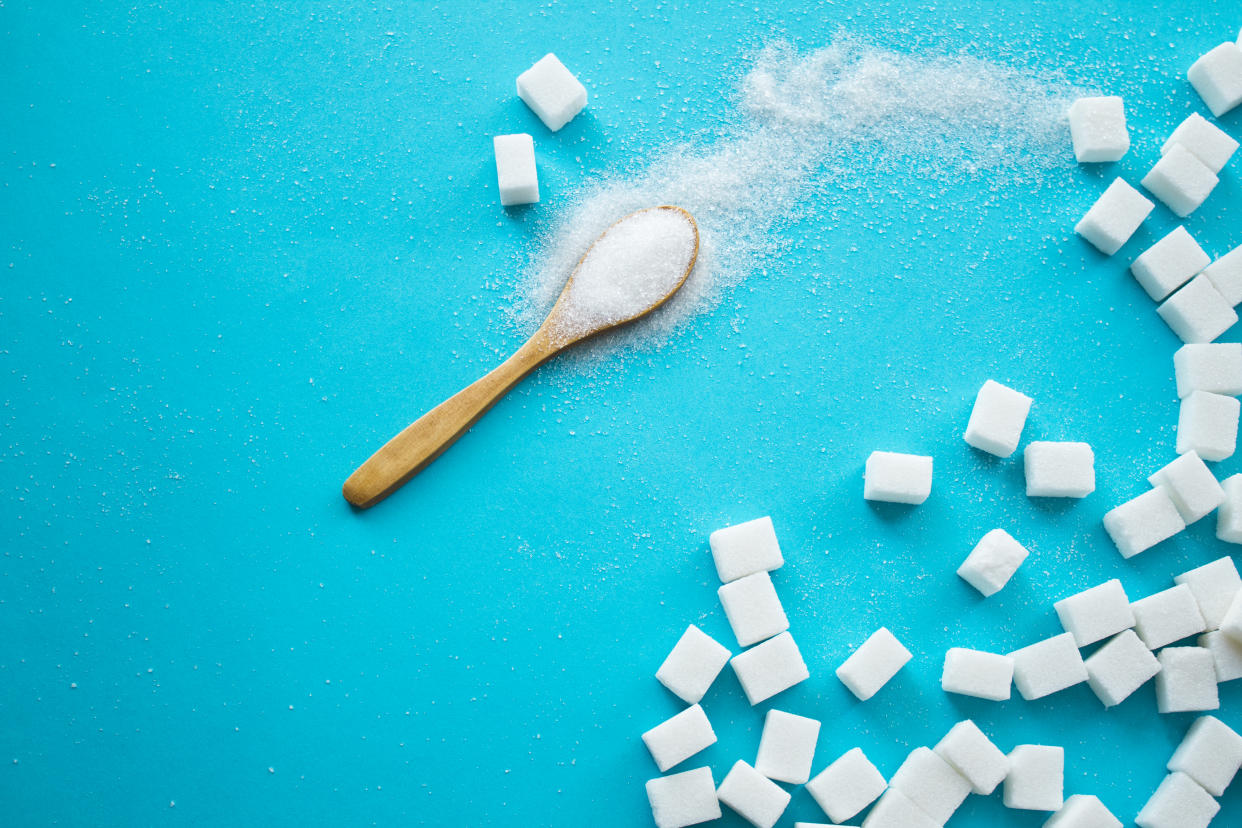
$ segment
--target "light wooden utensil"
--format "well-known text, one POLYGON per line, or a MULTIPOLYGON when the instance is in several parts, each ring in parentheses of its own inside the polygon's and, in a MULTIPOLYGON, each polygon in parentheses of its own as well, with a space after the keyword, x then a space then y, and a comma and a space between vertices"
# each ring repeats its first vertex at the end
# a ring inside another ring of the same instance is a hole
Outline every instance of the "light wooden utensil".
MULTIPOLYGON (((647 210, 674 210, 683 214, 693 230, 694 243, 680 279, 666 294, 626 319, 580 331, 573 325, 558 324, 567 304, 566 297, 585 256, 579 261, 556 303, 539 329, 506 361, 486 375, 429 411, 390 440, 358 468, 344 483, 343 494, 347 501, 359 508, 368 508, 389 495, 424 468, 463 434, 494 404, 533 369, 566 347, 603 331, 641 318, 660 306, 683 285, 695 263, 699 243, 697 226, 692 216, 682 208, 665 205, 647 210), (563 334, 567 329, 575 332, 568 338, 563 334)), ((636 214, 619 219, 614 227, 636 214)))

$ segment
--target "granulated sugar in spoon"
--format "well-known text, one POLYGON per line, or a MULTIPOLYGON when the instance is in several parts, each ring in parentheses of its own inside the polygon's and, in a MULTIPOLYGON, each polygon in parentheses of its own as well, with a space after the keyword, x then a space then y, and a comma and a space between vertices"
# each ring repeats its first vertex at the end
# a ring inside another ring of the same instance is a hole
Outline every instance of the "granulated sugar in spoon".
POLYGON ((365 509, 385 498, 426 466, 472 426, 501 396, 541 363, 568 346, 600 332, 637 319, 656 309, 683 285, 695 263, 699 242, 697 225, 690 213, 677 206, 660 206, 640 210, 622 218, 606 230, 583 255, 543 324, 512 356, 494 370, 423 415, 384 445, 349 477, 342 488, 345 499, 355 506, 365 509))

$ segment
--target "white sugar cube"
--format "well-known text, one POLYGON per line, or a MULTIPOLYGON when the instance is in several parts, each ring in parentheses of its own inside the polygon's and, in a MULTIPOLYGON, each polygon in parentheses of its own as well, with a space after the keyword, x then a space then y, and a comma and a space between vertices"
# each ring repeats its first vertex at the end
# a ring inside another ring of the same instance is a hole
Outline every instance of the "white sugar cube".
POLYGON ((1160 301, 1199 273, 1211 263, 1211 259, 1183 226, 1178 226, 1137 257, 1130 267, 1133 276, 1153 300, 1160 301))
POLYGON ((790 794, 743 761, 739 760, 735 763, 718 788, 717 795, 720 801, 731 808, 757 828, 772 828, 783 813, 791 798, 790 794))
POLYGON ((1207 627, 1189 586, 1178 585, 1132 602, 1131 607, 1135 617, 1135 631, 1149 649, 1155 650, 1186 637, 1204 632, 1207 627))
POLYGON ((898 790, 940 825, 947 822, 971 792, 971 783, 935 752, 925 747, 917 747, 908 756, 889 782, 890 788, 898 790))
POLYGON ((1031 497, 1054 497, 1083 498, 1095 490, 1094 455, 1090 445, 1084 442, 1063 442, 1035 441, 1028 444, 1023 453, 1026 485, 1026 494, 1031 497))
POLYGON ((1009 772, 1004 782, 1003 802, 1006 807, 1013 809, 1055 811, 1063 806, 1064 750, 1058 746, 1032 745, 1017 745, 1009 755, 1009 772))
POLYGON ((795 642, 789 632, 784 632, 733 657, 731 664, 749 702, 754 705, 803 681, 809 677, 809 673, 795 642))
POLYGON ((768 778, 793 784, 804 784, 808 780, 821 724, 817 720, 770 708, 766 715, 754 768, 768 778))
POLYGON ((1096 796, 1079 794, 1068 797, 1061 808, 1045 822, 1043 828, 1122 828, 1123 823, 1114 816, 1096 796))
POLYGON ((1225 493, 1225 498, 1218 510, 1218 521, 1216 534, 1218 539, 1232 543, 1242 543, 1242 475, 1233 475, 1222 482, 1222 487, 1225 493))
POLYGON ((1242 302, 1242 246, 1239 246, 1222 256, 1204 269, 1203 273, 1228 303, 1235 306, 1242 302))
POLYGON ((718 588, 718 595, 728 620, 740 646, 748 646, 771 637, 789 628, 789 623, 770 577, 766 571, 760 571, 727 583, 718 588))
POLYGON ((924 502, 930 494, 932 485, 933 457, 874 450, 868 457, 865 465, 864 498, 868 500, 918 505, 924 502))
POLYGON ((1004 530, 999 528, 990 531, 980 540, 957 570, 957 574, 986 597, 994 594, 1004 587, 1030 553, 1023 546, 1004 530))
POLYGON ((528 134, 495 135, 493 141, 500 202, 502 206, 509 206, 536 203, 540 200, 532 136, 528 134))
POLYGON ((1008 656, 963 648, 950 648, 946 653, 941 681, 943 691, 995 701, 1010 699, 1014 664, 1013 659, 1008 656))
POLYGON ((716 742, 716 736, 702 707, 696 704, 673 716, 642 734, 642 738, 661 772, 667 770, 716 742))
POLYGON ((1117 178, 1109 186, 1075 227, 1075 231, 1106 255, 1113 255, 1126 243, 1154 208, 1154 204, 1121 178, 1117 178))
POLYGON ((1242 736, 1215 717, 1206 714, 1193 723, 1167 764, 1168 771, 1185 773, 1213 796, 1222 796, 1242 766, 1242 736))
POLYGON ((863 821, 862 828, 942 828, 942 825, 930 817, 919 807, 898 790, 890 788, 882 796, 863 821))
POLYGON ((771 519, 766 516, 711 532, 709 543, 719 578, 724 584, 757 572, 774 570, 783 566, 783 558, 771 519))
POLYGON ((1023 698, 1029 700, 1037 699, 1086 681, 1088 677, 1086 668, 1072 634, 1065 633, 1036 643, 1009 654, 1014 662, 1014 682, 1023 698))
POLYGON ((681 699, 692 704, 699 702, 703 697, 730 658, 730 651, 695 626, 690 624, 656 672, 657 680, 681 699))
POLYGON ((647 794, 657 828, 682 828, 719 818, 722 816, 710 767, 702 767, 676 774, 652 779, 646 783, 647 794))
POLYGON ((1069 107, 1068 116, 1074 153, 1078 162, 1083 163, 1116 161, 1123 157, 1129 148, 1130 144, 1122 98, 1116 96, 1080 97, 1069 107))
POLYGON ((1209 563, 1175 576, 1174 583, 1187 585, 1194 596, 1208 630, 1214 630, 1219 628, 1235 597, 1242 589, 1242 580, 1232 558, 1225 556, 1209 563))
POLYGON ((1219 182, 1218 176, 1191 152, 1179 144, 1173 144, 1140 183, 1179 217, 1187 217, 1201 206, 1219 182))
POLYGON ((1210 651, 1213 656, 1218 683, 1242 679, 1242 644, 1226 636, 1221 631, 1212 631, 1200 636, 1198 641, 1199 646, 1210 651))
POLYGON ((1192 113, 1174 131, 1162 147, 1161 154, 1166 154, 1174 144, 1180 144, 1195 155, 1213 172, 1220 173, 1240 144, 1229 135, 1197 113, 1192 113))
POLYGON ((794 823, 793 828, 855 828, 852 826, 836 826, 825 823, 811 823, 798 821, 794 823))
POLYGON ((1242 394, 1242 343, 1184 344, 1173 354, 1178 396, 1183 399, 1196 390, 1231 396, 1242 394))
POLYGON ((1187 73, 1187 78, 1217 118, 1242 103, 1242 49, 1238 43, 1226 42, 1214 48, 1193 63, 1187 73))
POLYGON ((587 90, 553 53, 549 53, 524 72, 519 75, 516 83, 518 95, 551 131, 557 131, 570 121, 586 106, 588 98, 587 90))
POLYGON ((1189 524, 1197 521, 1215 509, 1224 498, 1224 493, 1214 475, 1195 451, 1189 450, 1150 476, 1148 480, 1153 486, 1166 488, 1185 523, 1189 524))
POLYGON ((1007 756, 970 720, 958 722, 935 747, 934 751, 968 781, 974 794, 990 795, 1003 780, 1008 772, 1009 764, 1007 756))
POLYGON ((1103 518, 1103 525, 1124 558, 1130 558, 1173 536, 1185 528, 1185 524, 1167 491, 1162 487, 1152 489, 1109 511, 1103 518))
POLYGON ((887 628, 881 627, 876 631, 836 669, 836 675, 857 698, 864 701, 870 698, 882 687, 911 659, 912 655, 887 628))
POLYGON ((1032 402, 1032 398, 990 379, 979 390, 967 424, 964 439, 970 446, 1000 457, 1010 457, 1017 448, 1032 402))
POLYGON ((1158 660, 1132 630, 1125 630, 1100 648, 1085 660, 1089 684, 1106 708, 1119 704, 1159 672, 1161 668, 1158 660))
POLYGON ((1054 608, 1065 630, 1073 635, 1076 643, 1081 648, 1132 627, 1135 622, 1128 598, 1120 581, 1113 579, 1104 583, 1070 596, 1055 603, 1054 608))
POLYGON ((1178 453, 1195 452, 1204 460, 1219 461, 1232 456, 1236 449, 1239 416, 1242 406, 1237 398, 1204 391, 1194 391, 1181 401, 1177 426, 1176 449, 1178 453))
POLYGON ((1242 594, 1236 594, 1220 623, 1219 629, 1225 637, 1237 643, 1242 644, 1242 594))
POLYGON ((1157 308, 1157 313, 1185 343, 1206 343, 1214 340, 1224 333, 1237 322, 1238 316, 1232 305, 1226 301, 1207 276, 1201 273, 1176 292, 1157 308))
POLYGON ((885 779, 859 748, 853 748, 837 759, 807 783, 806 790, 831 820, 839 823, 854 816, 883 793, 887 786, 885 779))
POLYGON ((1141 828, 1207 828, 1221 807, 1218 802, 1195 781, 1185 774, 1175 772, 1167 775, 1136 817, 1134 822, 1141 828))
POLYGON ((1165 647, 1158 654, 1161 669, 1156 678, 1156 691, 1158 708, 1161 713, 1214 710, 1219 708, 1218 686, 1213 655, 1210 651, 1197 647, 1165 647))

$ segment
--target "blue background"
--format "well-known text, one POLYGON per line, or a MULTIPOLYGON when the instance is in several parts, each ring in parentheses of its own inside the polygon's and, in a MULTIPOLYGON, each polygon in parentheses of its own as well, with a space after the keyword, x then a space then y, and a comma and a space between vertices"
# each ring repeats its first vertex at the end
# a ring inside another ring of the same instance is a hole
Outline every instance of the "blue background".
MULTIPOLYGON (((1170 358, 1178 343, 1124 268, 1176 221, 1162 205, 1119 256, 1107 260, 1072 235, 1072 226, 1114 174, 1140 179, 1172 126, 1203 105, 1184 80, 1185 67, 1242 25, 1235 3, 737 3, 82 3, 0 2, 0 483, 0 803, 15 825, 379 824, 647 825, 644 781, 656 773, 638 735, 681 707, 651 676, 688 622, 731 644, 706 543, 712 528, 771 513, 788 562, 774 577, 813 677, 773 703, 826 721, 814 768, 859 745, 890 775, 905 754, 969 715, 1006 748, 1025 741, 1065 745, 1068 793, 1096 793, 1127 822, 1150 794, 1192 715, 1157 716, 1152 685, 1106 713, 1085 684, 1037 702, 986 703, 939 691, 943 650, 956 644, 1003 652, 1060 631, 1051 602, 1114 576, 1136 597, 1167 587, 1173 574, 1228 553, 1209 520, 1129 562, 1119 558, 1099 524, 1104 511, 1145 489, 1144 476, 1172 458, 1177 405, 1170 358), (570 357, 542 367, 433 466, 376 510, 352 513, 338 486, 381 441, 512 352, 525 333, 505 321, 520 268, 575 186, 688 138, 709 142, 754 51, 776 37, 813 49, 844 31, 898 51, 968 51, 1126 96, 1134 146, 1120 164, 1096 170, 1067 163, 1036 186, 995 175, 945 181, 888 173, 777 228, 790 247, 662 348, 617 353, 598 366, 570 357), (1087 439, 1097 451, 1098 492, 1080 503, 1044 505, 1024 497, 1020 462, 973 453, 960 438, 977 386, 991 376, 1035 397, 1025 439, 1087 439), (554 50, 591 90, 588 110, 551 135, 512 93, 515 75, 554 50), (876 447, 936 455, 933 497, 915 510, 877 507, 861 500, 863 460, 876 447), (831 672, 878 625, 887 625, 916 653, 913 662, 869 703, 856 703, 831 672), (490 136, 517 130, 535 135, 543 203, 507 213, 497 206, 490 136), (1033 551, 1008 588, 985 602, 953 572, 979 535, 1005 526, 1033 551)), ((720 778, 736 758, 753 761, 762 719, 726 671, 703 702, 721 739, 701 756, 720 778)), ((1213 256, 1242 242, 1238 159, 1187 226, 1213 256)), ((951 824, 1037 826, 1047 815, 1002 809, 998 796, 972 797, 951 824)), ((1241 727, 1242 682, 1222 686, 1222 719, 1241 727)), ((781 824, 824 817, 800 788, 781 824)), ((1242 822, 1242 791, 1234 786, 1217 824, 1242 822)), ((1242 114, 1221 121, 1237 137, 1242 114)))

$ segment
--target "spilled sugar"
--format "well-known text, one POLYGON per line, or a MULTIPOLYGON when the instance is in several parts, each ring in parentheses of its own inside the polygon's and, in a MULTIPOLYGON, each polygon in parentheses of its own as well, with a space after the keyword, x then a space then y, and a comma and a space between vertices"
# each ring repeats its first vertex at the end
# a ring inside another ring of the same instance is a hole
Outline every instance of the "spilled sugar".
POLYGON ((695 226, 680 209, 656 207, 636 212, 613 225, 594 243, 578 265, 557 309, 550 332, 558 339, 569 342, 649 311, 681 283, 693 258, 697 241, 695 226))
POLYGON ((1040 182, 1049 168, 1070 165, 1066 111, 1071 100, 1086 92, 1055 76, 1022 71, 970 56, 919 56, 887 51, 846 39, 807 54, 780 43, 763 50, 740 83, 730 127, 712 143, 685 144, 660 151, 644 168, 583 185, 540 237, 538 247, 516 286, 512 316, 518 326, 529 331, 539 324, 557 298, 575 264, 600 233, 625 214, 657 204, 680 204, 697 219, 700 238, 698 262, 683 287, 653 315, 610 336, 601 346, 657 344, 692 317, 713 308, 724 292, 773 259, 782 246, 772 227, 796 210, 812 210, 829 195, 867 186, 876 173, 895 172, 944 181, 980 176, 1002 176, 1009 187, 1040 182))

